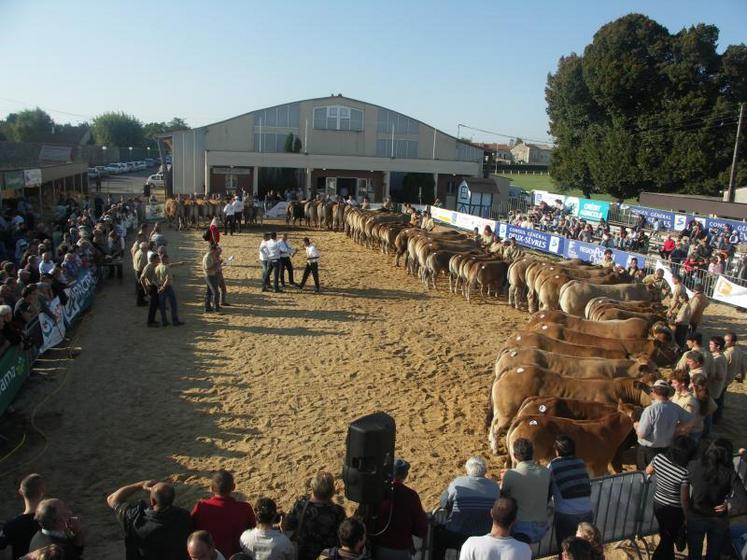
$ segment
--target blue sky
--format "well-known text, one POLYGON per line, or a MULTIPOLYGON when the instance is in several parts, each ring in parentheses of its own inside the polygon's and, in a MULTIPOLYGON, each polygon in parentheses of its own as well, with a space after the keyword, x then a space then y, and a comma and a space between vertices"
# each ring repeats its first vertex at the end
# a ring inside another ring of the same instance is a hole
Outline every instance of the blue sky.
MULTIPOLYGON (((544 91, 547 73, 554 70, 559 56, 583 49, 600 25, 631 12, 645 13, 674 32, 699 21, 720 27, 720 51, 728 44, 747 42, 747 0, 592 0, 537 0, 533 2, 380 0, 253 2, 159 0, 155 2, 102 0, 0 0, 0 77, 0 115, 39 105, 60 122, 79 122, 107 110, 123 110, 147 122, 181 116, 191 125, 201 125, 272 104, 338 93, 386 106, 455 134, 459 123, 538 140, 548 138, 544 91)), ((499 137, 469 132, 474 140, 502 141, 499 137)))

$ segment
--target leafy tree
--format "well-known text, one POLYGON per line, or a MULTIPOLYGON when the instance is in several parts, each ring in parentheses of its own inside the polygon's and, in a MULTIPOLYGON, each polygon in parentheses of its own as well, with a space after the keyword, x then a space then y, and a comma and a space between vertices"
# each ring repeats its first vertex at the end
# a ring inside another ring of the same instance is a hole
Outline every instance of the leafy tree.
POLYGON ((621 198, 634 196, 643 190, 716 194, 723 186, 723 174, 730 164, 736 112, 736 101, 747 99, 747 46, 729 46, 721 56, 717 52, 718 30, 715 26, 700 24, 673 34, 654 21, 639 14, 630 14, 603 26, 580 56, 573 53, 560 59, 555 73, 548 76, 545 92, 551 133, 557 141, 551 164, 551 175, 561 186, 581 189, 585 192, 605 192, 621 198))
POLYGON ((142 123, 136 117, 120 112, 108 112, 97 116, 93 119, 92 128, 97 144, 110 144, 122 147, 127 146, 143 146, 145 137, 142 123))
POLYGON ((20 142, 41 142, 50 134, 55 124, 51 117, 45 112, 37 107, 36 109, 21 111, 17 113, 11 114, 6 118, 5 133, 11 141, 20 142))
POLYGON ((184 119, 177 117, 173 117, 165 126, 165 132, 177 131, 182 130, 186 130, 190 128, 184 119))

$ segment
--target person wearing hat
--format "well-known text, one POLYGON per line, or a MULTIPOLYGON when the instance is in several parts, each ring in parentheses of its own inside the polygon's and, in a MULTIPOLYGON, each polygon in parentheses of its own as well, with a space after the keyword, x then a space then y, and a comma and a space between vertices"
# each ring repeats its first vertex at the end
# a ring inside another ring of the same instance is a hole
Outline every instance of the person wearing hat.
POLYGON ((643 410, 640 420, 634 424, 639 445, 637 452, 637 467, 641 470, 645 469, 655 456, 667 450, 671 444, 675 436, 687 433, 694 422, 693 415, 671 401, 670 397, 673 393, 673 389, 667 381, 661 379, 656 381, 650 390, 651 404, 643 410))
POLYGON ((410 560, 411 552, 414 548, 412 537, 415 536, 421 539, 425 539, 428 528, 428 521, 417 492, 404 484, 409 473, 410 465, 407 461, 398 457, 393 464, 393 480, 391 496, 380 504, 376 529, 372 538, 374 545, 373 560, 410 560))
POLYGON ((690 315, 689 326, 691 333, 695 333, 703 315, 704 310, 707 308, 710 302, 703 292, 703 286, 702 282, 698 281, 693 285, 693 294, 690 299, 689 304, 690 315))

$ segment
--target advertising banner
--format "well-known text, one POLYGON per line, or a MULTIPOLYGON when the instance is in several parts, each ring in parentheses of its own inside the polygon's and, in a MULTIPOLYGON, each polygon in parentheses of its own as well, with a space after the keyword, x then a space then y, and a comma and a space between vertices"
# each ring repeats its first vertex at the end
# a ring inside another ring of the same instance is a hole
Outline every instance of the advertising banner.
POLYGON ((739 233, 741 242, 747 242, 747 223, 739 221, 719 218, 708 218, 705 220, 707 228, 713 228, 724 229, 726 225, 731 226, 732 230, 739 233))
POLYGON ((554 207, 557 200, 559 200, 564 204, 566 196, 555 193, 551 193, 546 191, 533 191, 532 193, 533 197, 532 202, 534 206, 538 205, 544 201, 548 205, 554 207))
POLYGON ((69 328, 77 316, 93 304, 96 286, 96 282, 91 272, 86 271, 80 273, 76 282, 65 291, 69 299, 63 309, 63 317, 65 325, 69 328))
POLYGON ((4 172, 4 190, 16 190, 23 189, 25 185, 25 179, 23 171, 14 171, 10 172, 4 172))
POLYGON ((747 287, 741 286, 728 280, 723 276, 719 276, 714 287, 712 298, 719 301, 742 308, 747 308, 747 287))
POLYGON ((42 182, 42 174, 40 169, 30 169, 28 170, 24 170, 24 177, 25 187, 36 187, 41 186, 42 182))
POLYGON ((276 203, 273 207, 265 212, 265 216, 269 218, 278 218, 286 216, 289 203, 285 201, 281 201, 276 203))
POLYGON ((164 203, 155 203, 157 204, 148 203, 145 207, 145 221, 161 221, 165 220, 165 216, 164 203))
POLYGON ((610 204, 609 202, 605 201, 586 199, 579 199, 577 217, 590 221, 598 222, 602 219, 607 220, 609 212, 610 204))
POLYGON ((0 358, 0 415, 4 413, 7 408, 11 403, 29 374, 31 368, 32 352, 28 350, 23 350, 22 343, 14 346, 9 347, 6 351, 0 358))
POLYGON ((526 229, 499 222, 496 226, 498 231, 498 235, 503 239, 515 238, 517 243, 522 246, 541 251, 561 255, 563 254, 565 239, 561 237, 546 233, 530 229, 526 229))
POLYGON ((450 210, 436 207, 432 206, 430 209, 431 215, 434 220, 452 225, 456 225, 457 217, 457 212, 450 210))
MULTIPOLYGON (((661 223, 664 229, 669 230, 675 230, 675 216, 673 212, 639 206, 630 206, 629 209, 632 214, 637 215, 643 215, 649 224, 653 224, 654 220, 658 219, 661 223)), ((683 230, 686 224, 682 223, 682 227, 678 229, 683 230)))
POLYGON ((62 305, 58 297, 55 297, 50 303, 49 308, 52 318, 45 313, 39 313, 39 319, 43 338, 43 342, 39 349, 39 353, 43 353, 50 348, 55 346, 64 340, 66 329, 62 305))

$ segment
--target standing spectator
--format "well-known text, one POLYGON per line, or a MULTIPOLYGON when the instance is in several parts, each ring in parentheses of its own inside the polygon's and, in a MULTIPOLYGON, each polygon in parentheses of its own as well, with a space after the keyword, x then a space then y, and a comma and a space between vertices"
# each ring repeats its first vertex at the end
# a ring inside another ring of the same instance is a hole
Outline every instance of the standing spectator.
POLYGON ((489 531, 491 524, 489 512, 494 503, 500 496, 500 488, 495 481, 486 477, 487 466, 483 458, 476 456, 467 460, 465 464, 466 476, 457 477, 449 483, 447 488, 440 497, 440 507, 445 509, 449 512, 445 526, 437 526, 434 541, 433 559, 438 560, 443 559, 447 548, 459 549, 469 537, 483 535, 489 531))
POLYGON ((211 245, 210 249, 203 257, 202 266, 206 284, 205 301, 205 312, 220 312, 220 293, 217 275, 218 260, 217 253, 217 245, 211 245))
POLYGON ((666 451, 678 431, 686 431, 694 420, 691 414, 669 400, 671 389, 669 383, 661 379, 656 381, 651 389, 652 404, 644 409, 639 422, 634 423, 639 445, 637 453, 637 467, 643 471, 656 455, 666 451))
POLYGON ((518 508, 515 498, 499 498, 493 505, 490 511, 492 522, 491 530, 488 535, 468 537, 460 551, 459 560, 492 560, 496 559, 513 560, 529 560, 533 557, 529 545, 512 537, 512 529, 517 517, 518 508))
POLYGON ((310 274, 312 275, 315 286, 315 292, 320 292, 319 271, 318 265, 319 263, 320 253, 314 244, 310 242, 309 237, 304 237, 303 242, 305 249, 307 261, 299 288, 302 290, 310 274))
POLYGON ((167 254, 164 253, 161 258, 160 263, 155 270, 158 286, 158 298, 162 325, 166 327, 169 323, 167 319, 166 308, 167 301, 170 307, 172 324, 175 326, 180 326, 184 324, 178 317, 176 294, 173 286, 174 282, 174 277, 171 269, 170 260, 167 254))
POLYGON ((145 295, 145 291, 144 291, 140 280, 142 272, 148 263, 148 259, 147 255, 148 249, 148 242, 142 241, 139 245, 138 249, 134 252, 133 259, 133 268, 135 273, 136 289, 136 295, 137 297, 136 302, 137 306, 146 306, 145 295))
POLYGON ((591 485, 585 462, 575 456, 575 442, 568 435, 559 435, 556 439, 554 445, 556 456, 547 467, 550 473, 550 487, 554 503, 554 519, 555 535, 559 547, 563 540, 575 533, 580 522, 592 522, 593 516, 591 501, 591 485))
POLYGON ((368 560, 369 557, 365 549, 366 535, 366 529, 364 524, 358 519, 352 517, 344 520, 341 524, 338 531, 338 537, 340 546, 326 549, 322 551, 319 557, 320 560, 368 560))
POLYGON ((276 232, 271 232, 270 237, 266 244, 267 258, 268 263, 267 268, 265 284, 269 287, 270 283, 270 275, 273 275, 273 282, 274 292, 278 293, 281 291, 279 286, 280 260, 281 252, 276 232))
POLYGON ((392 494, 380 504, 375 535, 372 539, 375 544, 374 555, 375 560, 409 560, 411 552, 414 548, 412 535, 425 540, 428 527, 428 521, 417 492, 404 484, 409 472, 410 464, 403 459, 399 458, 394 461, 392 494))
POLYGON ((223 209, 224 217, 224 235, 228 235, 230 231, 230 236, 233 236, 235 230, 234 207, 233 201, 229 198, 226 204, 223 209))
POLYGON ((512 535, 519 540, 530 544, 539 542, 547 531, 547 504, 549 499, 550 479, 550 471, 533 460, 533 444, 525 438, 519 438, 513 444, 512 451, 513 459, 518 463, 515 468, 507 470, 502 476, 501 487, 501 496, 515 498, 518 505, 517 520, 512 529, 512 535))
POLYGON ((45 499, 40 502, 36 510, 35 519, 40 527, 31 540, 29 547, 30 552, 52 545, 59 545, 64 551, 64 560, 78 560, 82 558, 85 542, 85 535, 78 518, 73 516, 69 508, 61 499, 45 499))
MULTIPOLYGON (((676 366, 676 369, 690 369, 690 361, 692 357, 688 351, 693 351, 697 352, 701 355, 701 359, 697 361, 695 365, 699 364, 703 370, 703 375, 708 376, 712 368, 712 356, 703 346, 703 338, 701 333, 692 332, 686 336, 686 346, 688 350, 682 356, 676 366)), ((692 378, 694 372, 690 371, 692 378)))
POLYGON ((35 307, 37 300, 37 284, 30 284, 23 288, 20 299, 16 303, 14 310, 14 320, 20 327, 24 327, 35 318, 38 314, 35 307))
POLYGON ((207 531, 199 530, 190 534, 187 541, 187 552, 190 560, 226 560, 225 556, 217 549, 211 535, 207 531))
MULTIPOLYGON (((710 373, 707 378, 709 391, 718 405, 718 408, 712 416, 713 425, 719 423, 723 414, 728 372, 728 365, 726 357, 722 354, 725 344, 724 338, 720 336, 715 336, 710 338, 709 343, 709 348, 712 358, 712 368, 710 373)), ((707 419, 706 434, 709 432, 707 419)))
POLYGON ((232 495, 235 489, 234 477, 229 471, 219 470, 211 478, 210 490, 212 494, 211 498, 198 501, 192 510, 191 515, 195 529, 207 530, 212 536, 218 550, 228 557, 235 553, 240 552, 239 540, 245 530, 253 528, 256 524, 255 514, 250 503, 236 500, 232 495))
POLYGON ((744 377, 745 361, 744 352, 737 343, 737 335, 733 332, 727 332, 724 337, 725 343, 724 355, 727 361, 727 387, 732 381, 743 382, 744 377))
POLYGON ((284 289, 286 285, 285 280, 285 271, 288 270, 288 279, 290 285, 297 286, 297 284, 294 280, 293 273, 292 257, 297 253, 297 251, 288 240, 288 234, 283 232, 281 240, 279 243, 281 267, 280 274, 281 283, 284 289))
POLYGON ((707 308, 710 302, 703 292, 703 287, 702 282, 696 281, 693 287, 693 294, 689 301, 690 321, 690 332, 695 333, 703 315, 704 310, 707 308))
POLYGON ((244 209, 244 203, 242 198, 238 196, 235 196, 233 202, 233 207, 234 211, 233 215, 234 219, 234 224, 239 234, 242 232, 242 221, 244 209))
POLYGON ((189 512, 174 505, 175 491, 172 485, 155 481, 142 481, 122 487, 107 497, 107 504, 115 512, 124 531, 126 556, 127 560, 185 560, 187 556, 185 544, 192 530, 192 523, 189 512), (141 489, 149 494, 149 504, 142 500, 132 505, 126 501, 141 489))
POLYGON ((736 473, 733 468, 731 446, 723 440, 717 440, 708 446, 698 459, 689 463, 687 477, 681 487, 681 501, 687 524, 687 542, 690 560, 698 560, 702 558, 703 541, 707 535, 708 541, 706 560, 718 560, 729 533, 729 525, 727 501, 738 481, 736 473))
POLYGON ((613 253, 611 249, 606 249, 603 254, 603 258, 600 264, 603 268, 614 268, 615 264, 613 253))
POLYGON ((675 341, 681 349, 684 346, 686 338, 690 328, 690 309, 688 303, 688 297, 686 293, 677 299, 673 294, 672 301, 678 300, 678 304, 670 307, 667 313, 670 326, 673 327, 675 341))
POLYGON ((650 476, 656 473, 656 480, 654 496, 654 514, 658 522, 660 539, 653 555, 653 560, 674 560, 674 547, 683 529, 684 519, 680 494, 681 484, 687 480, 687 466, 694 456, 695 450, 695 442, 687 436, 678 436, 673 441, 667 452, 656 455, 644 471, 650 476))
POLYGON ((147 319, 147 327, 157 327, 160 325, 156 320, 156 314, 159 309, 159 284, 156 272, 156 268, 161 261, 157 253, 151 253, 149 257, 149 261, 142 271, 140 279, 143 290, 148 294, 149 300, 149 307, 147 319))
POLYGON ((669 307, 669 312, 677 309, 683 300, 687 301, 687 292, 685 287, 679 274, 672 274, 672 292, 669 307))
POLYGON ((260 498, 256 503, 257 527, 243 532, 240 537, 240 548, 255 560, 295 560, 296 554, 294 545, 286 535, 274 527, 278 517, 277 505, 271 498, 260 498))
POLYGON ((292 540, 297 544, 298 560, 316 560, 323 549, 337 546, 338 542, 337 531, 346 516, 343 508, 332 501, 335 492, 333 476, 329 473, 318 473, 311 483, 311 497, 303 497, 298 499, 289 513, 284 520, 284 528, 285 532, 293 531, 292 540))
POLYGON ((35 512, 45 493, 45 486, 42 477, 38 474, 30 474, 21 481, 18 493, 24 502, 24 512, 5 522, 0 531, 0 550, 10 547, 13 560, 19 558, 28 552, 31 540, 40 528, 35 518, 35 512))
POLYGON ((263 235, 263 239, 260 243, 259 248, 259 259, 261 267, 262 281, 262 291, 269 291, 269 252, 268 245, 270 241, 270 233, 266 232, 263 235))
POLYGON ((632 257, 629 262, 627 269, 627 273, 633 280, 639 272, 638 260, 636 257, 632 257))

